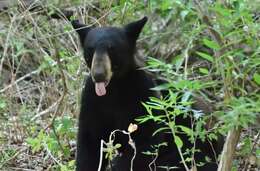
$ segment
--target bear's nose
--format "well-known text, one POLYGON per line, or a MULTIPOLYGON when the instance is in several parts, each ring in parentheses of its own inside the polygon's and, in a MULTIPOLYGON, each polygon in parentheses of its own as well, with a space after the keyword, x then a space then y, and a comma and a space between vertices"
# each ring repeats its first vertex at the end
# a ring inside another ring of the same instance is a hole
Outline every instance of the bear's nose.
POLYGON ((106 79, 106 75, 103 69, 95 69, 92 74, 93 74, 94 81, 97 82, 104 82, 106 79))

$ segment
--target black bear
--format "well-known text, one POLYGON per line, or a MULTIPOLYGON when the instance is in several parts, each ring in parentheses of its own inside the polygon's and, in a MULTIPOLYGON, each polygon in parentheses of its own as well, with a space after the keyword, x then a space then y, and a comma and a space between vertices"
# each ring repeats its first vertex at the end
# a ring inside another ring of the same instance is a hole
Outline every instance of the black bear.
MULTIPOLYGON (((117 27, 88 27, 76 20, 72 21, 72 25, 79 35, 80 40, 84 53, 84 57, 87 64, 90 69, 90 74, 86 81, 82 94, 81 111, 80 109, 77 148, 76 171, 97 171, 99 163, 100 153, 100 143, 101 139, 107 141, 109 136, 112 131, 117 129, 126 130, 129 124, 135 122, 136 118, 147 113, 141 103, 146 101, 153 96, 157 96, 156 92, 149 90, 155 86, 153 78, 144 71, 140 70, 134 59, 134 55, 136 48, 136 41, 143 27, 147 21, 147 16, 139 20, 131 23, 121 28, 117 27)), ((138 130, 132 134, 137 150, 137 154, 134 161, 133 171, 146 171, 150 170, 149 165, 153 158, 141 153, 148 150, 152 144, 158 143, 158 138, 153 137, 152 135, 156 128, 155 123, 147 122, 147 123, 139 125, 138 130)), ((123 145, 119 150, 121 155, 116 162, 116 165, 111 168, 112 170, 123 171, 130 171, 130 161, 133 155, 133 150, 128 144, 128 138, 124 135, 117 135, 115 140, 123 145)), ((180 162, 181 160, 176 149, 173 145, 169 152, 164 150, 162 156, 158 158, 158 164, 169 165, 177 165, 181 167, 179 170, 185 170, 180 162)), ((107 159, 103 159, 102 168, 101 170, 104 171, 108 163, 107 159)), ((216 170, 216 166, 205 169, 216 170)), ((180 119, 178 123, 186 122, 180 119)), ((187 137, 183 141, 188 143, 187 137)), ((201 144, 202 148, 209 148, 201 144)), ((169 143, 173 144, 172 138, 169 143)))
MULTIPOLYGON (((134 57, 136 41, 147 19, 145 16, 143 19, 129 24, 122 28, 110 27, 94 28, 85 26, 77 21, 72 21, 72 25, 77 31, 79 35, 80 41, 84 51, 84 57, 90 70, 90 75, 86 81, 85 87, 82 93, 82 101, 79 119, 79 124, 77 148, 77 159, 76 163, 77 171, 97 171, 99 162, 100 144, 101 139, 107 141, 110 134, 113 130, 118 129, 126 130, 129 124, 135 122, 135 118, 144 114, 145 110, 142 106, 141 102, 146 102, 150 96, 155 96, 155 92, 149 90, 155 86, 152 79, 143 71, 138 69, 134 57)), ((133 135, 137 150, 137 155, 134 164, 134 170, 144 171, 149 169, 148 165, 150 161, 142 152, 151 145, 153 129, 148 123, 140 126, 134 135, 133 135)), ((117 163, 116 169, 120 171, 129 170, 130 166, 130 162, 133 152, 127 143, 127 136, 117 135, 118 141, 123 146, 119 149, 122 156, 117 163)), ((104 159, 102 166, 104 171, 108 161, 104 159)))

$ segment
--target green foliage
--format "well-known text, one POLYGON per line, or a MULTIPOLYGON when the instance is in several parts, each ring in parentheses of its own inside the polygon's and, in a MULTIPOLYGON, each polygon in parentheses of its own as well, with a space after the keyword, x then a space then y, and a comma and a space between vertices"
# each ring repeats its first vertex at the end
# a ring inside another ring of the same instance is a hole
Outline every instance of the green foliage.
MULTIPOLYGON (((194 148, 190 151, 183 152, 187 149, 182 149, 183 145, 183 142, 179 135, 186 134, 189 138, 189 139, 193 144, 198 138, 205 142, 206 135, 208 134, 204 127, 205 122, 203 117, 203 113, 199 111, 192 109, 191 106, 193 103, 191 96, 193 91, 199 90, 202 84, 196 81, 182 80, 179 77, 180 81, 170 81, 166 85, 164 84, 154 88, 154 90, 166 90, 169 92, 167 97, 163 98, 159 98, 151 97, 149 101, 143 104, 146 109, 148 114, 135 119, 141 123, 151 120, 163 126, 154 132, 154 135, 160 132, 171 132, 173 139, 173 143, 175 143, 185 157, 185 162, 192 162, 192 155, 198 151, 194 148), (175 122, 176 117, 181 117, 185 118, 188 116, 192 117, 193 123, 197 125, 193 128, 190 128, 185 125, 176 125, 175 122)), ((156 64, 153 62, 158 60, 151 59, 156 69, 167 65, 160 61, 156 64)), ((216 135, 213 131, 211 134, 211 139, 216 138, 216 135)), ((150 69, 153 70, 153 68, 150 64, 150 69)))
MULTIPOLYGON (((165 124, 153 134, 160 132, 172 132, 174 142, 180 150, 184 144, 177 134, 183 133, 189 136, 191 142, 198 138, 204 141, 206 137, 210 139, 217 139, 216 133, 221 132, 225 134, 229 129, 240 127, 247 128, 253 124, 257 124, 257 120, 260 116, 259 104, 260 100, 259 93, 259 68, 260 63, 259 58, 259 48, 260 44, 259 37, 260 26, 258 21, 253 20, 253 12, 251 5, 256 2, 239 0, 237 1, 230 1, 225 4, 214 2, 202 2, 203 8, 208 4, 209 8, 202 12, 208 11, 207 16, 211 19, 212 27, 203 22, 198 25, 197 21, 201 16, 194 12, 197 7, 193 4, 191 8, 187 8, 189 1, 185 5, 187 10, 194 15, 187 17, 198 18, 194 20, 185 20, 183 28, 187 27, 198 31, 189 33, 189 41, 185 44, 187 48, 180 54, 174 56, 170 64, 154 58, 149 58, 146 69, 161 76, 167 82, 152 89, 158 91, 169 91, 168 97, 159 99, 151 98, 149 102, 143 104, 148 111, 148 115, 139 118, 138 121, 141 123, 151 120, 160 124, 165 124), (208 132, 204 127, 207 116, 197 111, 192 110, 191 106, 193 102, 192 96, 199 93, 208 99, 214 100, 216 109, 214 114, 220 121, 215 125, 221 125, 221 129, 214 128, 212 132, 208 132), (195 118, 194 122, 196 127, 190 129, 181 125, 176 125, 173 119, 177 116, 184 117, 188 115, 195 118), (208 65, 205 66, 187 66, 188 60, 196 55, 208 65), (193 51, 193 42, 200 43, 195 46, 204 48, 193 51), (207 91, 210 91, 214 98, 208 96, 207 91), (159 113, 154 113, 154 110, 163 111, 159 113), (199 117, 196 117, 197 113, 199 117)), ((253 139, 247 139, 242 148, 243 155, 247 155, 253 151, 251 146, 253 139)), ((192 162, 190 157, 197 149, 194 149, 189 152, 182 152, 186 157, 186 162, 192 162)), ((161 8, 162 11, 175 8, 172 1, 171 7, 165 8, 161 8)), ((183 5, 177 5, 179 9, 183 9, 183 5)), ((185 14, 187 13, 181 10, 181 13, 185 14)))
POLYGON ((75 169, 75 160, 73 160, 69 161, 66 165, 61 165, 59 170, 62 171, 74 171, 75 169))
POLYGON ((0 110, 4 110, 6 108, 7 104, 5 100, 5 99, 0 98, 0 110))
POLYGON ((202 58, 208 60, 208 61, 213 62, 213 57, 211 55, 201 52, 195 52, 202 58))
POLYGON ((260 85, 260 74, 256 73, 253 75, 253 77, 255 82, 259 85, 260 85))
POLYGON ((209 40, 206 38, 203 39, 203 44, 207 46, 209 48, 213 50, 219 50, 220 49, 220 45, 216 42, 211 40, 209 40))
POLYGON ((75 120, 68 116, 66 116, 62 118, 57 118, 54 124, 55 128, 55 134, 54 132, 50 133, 45 132, 44 130, 40 130, 40 131, 35 138, 30 137, 26 139, 27 144, 31 147, 32 153, 38 153, 42 151, 44 151, 49 155, 51 155, 56 158, 57 157, 56 161, 60 160, 60 162, 57 162, 59 170, 65 171, 69 171, 74 169, 75 165, 75 161, 71 160, 66 163, 62 162, 61 161, 65 159, 70 159, 71 152, 70 150, 71 146, 68 142, 70 139, 73 140, 77 137, 75 137, 76 133, 76 130, 74 126, 74 121, 75 120))
POLYGON ((158 154, 158 150, 160 147, 167 146, 167 143, 163 142, 165 143, 156 144, 158 145, 153 145, 152 148, 154 151, 149 151, 143 152, 143 154, 148 155, 157 156, 158 154))
MULTIPOLYGON (((250 99, 245 97, 241 97, 237 98, 233 97, 227 105, 227 111, 223 112, 219 112, 220 116, 225 123, 225 126, 228 130, 234 127, 242 126, 243 127, 248 127, 248 124, 253 123, 255 123, 257 117, 260 111, 260 101, 258 100, 250 99)), ((258 96, 254 97, 257 99, 260 97, 258 96)))
MULTIPOLYGON (((178 134, 186 134, 192 143, 197 139, 205 140, 205 138, 216 139, 218 131, 224 134, 233 127, 243 127, 247 134, 252 132, 250 126, 258 124, 260 100, 259 94, 260 78, 260 63, 259 18, 260 4, 258 0, 230 0, 223 3, 219 1, 200 1, 205 14, 210 18, 211 27, 219 36, 223 44, 215 40, 209 32, 209 27, 201 18, 201 14, 192 0, 150 0, 146 1, 130 0, 109 1, 111 0, 91 1, 69 0, 63 1, 57 0, 53 1, 49 0, 42 2, 44 9, 49 8, 47 15, 59 8, 74 7, 82 9, 72 18, 84 20, 87 24, 104 25, 120 25, 144 16, 149 16, 149 21, 145 27, 138 44, 142 57, 149 56, 146 68, 167 82, 152 89, 158 91, 168 91, 168 97, 153 98, 143 104, 148 114, 137 119, 141 123, 151 120, 162 125, 153 135, 163 132, 172 132, 173 141, 179 148, 185 157, 186 162, 192 162, 192 154, 196 153, 198 149, 183 149, 183 142, 178 134), (194 95, 200 95, 206 100, 215 104, 215 111, 212 115, 217 116, 219 120, 210 131, 204 129, 208 116, 201 111, 192 109, 194 95), (191 128, 181 124, 177 126, 174 121, 176 117, 187 117, 188 115, 192 117, 196 126, 191 128), (158 110, 158 113, 154 113, 154 109, 158 110)), ((69 23, 62 20, 53 20, 41 13, 24 11, 19 8, 15 7, 0 13, 0 92, 0 146, 2 150, 0 154, 0 169, 7 170, 11 163, 19 164, 21 157, 33 155, 37 158, 48 156, 35 165, 43 165, 53 170, 60 170, 69 171, 74 170, 75 139, 76 135, 76 115, 79 109, 80 93, 84 78, 87 74, 82 55, 78 51, 77 39, 69 23), (58 100, 64 93, 66 95, 57 112, 58 117, 52 123, 58 100), (20 154, 20 150, 25 146, 19 141, 24 141, 30 155, 20 154), (58 47, 57 51, 60 58, 61 68, 58 62, 54 44, 58 47), (66 88, 63 86, 63 75, 65 75, 66 88), (8 89, 2 91, 7 85, 13 85, 8 89), (9 148, 15 144, 17 148, 9 148), (21 77, 21 81, 15 82, 21 77)), ((245 156, 253 153, 259 158, 260 154, 259 149, 252 149, 255 140, 253 135, 242 139, 240 153, 245 156)), ((106 149, 108 158, 112 157, 120 146, 116 145, 106 149)), ((241 162, 234 160, 234 169, 238 169, 241 162)), ((156 155, 157 145, 151 155, 156 155)), ((24 169, 36 169, 29 167, 24 169)), ((29 165, 26 163, 21 166, 29 165)))
POLYGON ((0 168, 1 168, 7 163, 5 162, 11 159, 16 156, 18 152, 16 152, 18 151, 12 148, 7 148, 3 150, 0 152, 0 168))
POLYGON ((107 144, 106 142, 106 149, 105 147, 103 151, 106 153, 105 158, 109 160, 110 161, 118 155, 118 150, 121 146, 121 144, 115 144, 115 145, 112 143, 108 142, 107 144))

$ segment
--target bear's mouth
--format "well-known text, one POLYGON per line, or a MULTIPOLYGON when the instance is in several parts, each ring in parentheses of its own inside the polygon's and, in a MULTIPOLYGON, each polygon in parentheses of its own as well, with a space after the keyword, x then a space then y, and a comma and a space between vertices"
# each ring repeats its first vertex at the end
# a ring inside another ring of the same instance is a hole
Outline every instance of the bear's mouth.
POLYGON ((106 92, 106 87, 109 83, 110 80, 112 76, 111 63, 111 61, 109 57, 107 52, 101 47, 102 48, 97 48, 95 52, 94 53, 91 65, 91 73, 92 79, 95 85, 95 91, 97 96, 102 96, 106 95, 107 91, 106 92))
POLYGON ((95 82, 95 91, 98 96, 102 96, 106 95, 106 88, 109 83, 109 81, 105 81, 103 82, 95 82))

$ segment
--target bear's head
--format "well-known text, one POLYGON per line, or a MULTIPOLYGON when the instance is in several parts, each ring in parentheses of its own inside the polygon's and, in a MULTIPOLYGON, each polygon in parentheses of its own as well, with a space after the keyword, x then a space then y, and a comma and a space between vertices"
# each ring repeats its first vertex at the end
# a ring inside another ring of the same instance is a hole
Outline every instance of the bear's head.
POLYGON ((106 94, 106 87, 110 82, 112 77, 114 78, 118 78, 122 77, 130 71, 137 68, 134 59, 134 54, 136 45, 136 41, 143 27, 147 21, 147 17, 145 17, 140 20, 130 23, 125 26, 121 28, 117 27, 88 27, 77 20, 72 21, 73 28, 76 30, 79 36, 82 48, 83 48, 85 61, 90 69, 92 80, 95 84, 95 88, 97 96, 102 96, 106 94))

